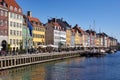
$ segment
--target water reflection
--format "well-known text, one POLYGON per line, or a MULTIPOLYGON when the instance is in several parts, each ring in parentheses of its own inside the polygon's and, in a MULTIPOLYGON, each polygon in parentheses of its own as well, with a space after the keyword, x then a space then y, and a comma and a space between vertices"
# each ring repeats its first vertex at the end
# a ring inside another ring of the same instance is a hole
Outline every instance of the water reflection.
POLYGON ((120 64, 119 60, 120 58, 120 54, 111 54, 113 55, 109 55, 102 57, 97 58, 95 57, 89 58, 81 57, 70 59, 63 60, 51 62, 39 64, 26 66, 25 67, 21 67, 7 70, 0 71, 0 80, 120 80, 120 76, 119 78, 120 72, 119 74, 120 68, 120 64))

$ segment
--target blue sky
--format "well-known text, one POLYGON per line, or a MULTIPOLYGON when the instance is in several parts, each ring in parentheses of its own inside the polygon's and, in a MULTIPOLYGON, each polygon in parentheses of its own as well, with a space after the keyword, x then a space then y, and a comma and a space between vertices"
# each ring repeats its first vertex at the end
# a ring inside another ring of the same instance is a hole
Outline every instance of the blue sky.
POLYGON ((90 28, 90 24, 91 26, 91 28, 95 29, 97 32, 102 31, 100 32, 104 32, 111 36, 116 37, 120 42, 120 35, 119 37, 120 31, 120 0, 16 0, 23 10, 23 12, 25 15, 27 11, 32 11, 32 16, 38 18, 39 18, 42 23, 46 23, 49 18, 51 17, 62 18, 67 21, 70 25, 75 26, 73 25, 78 24, 82 29, 86 29, 85 30, 90 28))

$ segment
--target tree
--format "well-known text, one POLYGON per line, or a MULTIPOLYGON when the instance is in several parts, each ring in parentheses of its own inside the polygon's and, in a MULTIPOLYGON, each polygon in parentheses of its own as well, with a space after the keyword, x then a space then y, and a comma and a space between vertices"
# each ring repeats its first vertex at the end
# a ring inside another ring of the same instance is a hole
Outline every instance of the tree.
POLYGON ((22 40, 19 44, 20 46, 20 50, 23 50, 23 44, 22 40))
POLYGON ((7 48, 7 44, 6 40, 3 40, 1 46, 2 46, 2 50, 6 51, 7 48))
POLYGON ((60 49, 64 44, 61 42, 58 43, 60 49))

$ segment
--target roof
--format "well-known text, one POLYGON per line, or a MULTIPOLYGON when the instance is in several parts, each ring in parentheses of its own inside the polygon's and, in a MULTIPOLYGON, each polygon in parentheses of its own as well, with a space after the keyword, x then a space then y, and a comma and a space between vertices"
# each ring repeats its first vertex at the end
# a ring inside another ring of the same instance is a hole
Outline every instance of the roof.
MULTIPOLYGON (((17 3, 15 0, 4 0, 4 1, 7 5, 9 11, 14 12, 18 14, 22 14, 22 9, 17 3), (10 6, 13 6, 13 10, 10 10, 10 6), (14 11, 14 8, 17 8, 17 11, 14 11), (21 9, 21 12, 19 12, 19 9, 21 9)), ((0 0, 1 3, 3 1, 1 0, 0 0)))
POLYGON ((28 15, 29 21, 33 22, 32 21, 34 22, 41 23, 39 19, 38 18, 30 17, 28 15))
POLYGON ((87 30, 85 31, 89 34, 95 35, 97 33, 91 29, 92 30, 87 30))
POLYGON ((38 18, 36 18, 28 16, 28 18, 31 23, 34 27, 40 27, 43 28, 41 27, 45 28, 44 27, 38 18), (36 24, 32 23, 34 22, 38 24, 36 24))
POLYGON ((77 24, 72 28, 75 29, 75 33, 77 31, 82 34, 86 33, 84 32, 86 31, 82 30, 77 24))
POLYGON ((56 22, 62 27, 60 28, 64 28, 64 30, 70 29, 72 27, 65 21, 63 21, 63 18, 59 19, 55 18, 51 18, 53 19, 48 19, 48 22, 56 22))
POLYGON ((61 25, 56 21, 49 20, 47 24, 50 26, 55 28, 55 27, 62 31, 65 31, 65 29, 61 27, 61 25))
POLYGON ((103 32, 104 33, 99 33, 96 35, 103 36, 107 36, 105 37, 109 36, 107 34, 103 32))
POLYGON ((71 32, 75 33, 75 29, 71 29, 71 32))

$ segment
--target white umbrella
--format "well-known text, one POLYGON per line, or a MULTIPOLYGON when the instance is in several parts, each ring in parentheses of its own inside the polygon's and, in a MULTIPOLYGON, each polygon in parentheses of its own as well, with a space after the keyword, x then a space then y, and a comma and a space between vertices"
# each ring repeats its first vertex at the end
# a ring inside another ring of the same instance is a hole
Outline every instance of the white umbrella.
POLYGON ((39 45, 37 46, 43 48, 48 47, 44 45, 39 45))

